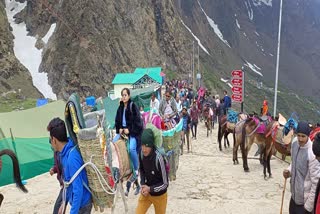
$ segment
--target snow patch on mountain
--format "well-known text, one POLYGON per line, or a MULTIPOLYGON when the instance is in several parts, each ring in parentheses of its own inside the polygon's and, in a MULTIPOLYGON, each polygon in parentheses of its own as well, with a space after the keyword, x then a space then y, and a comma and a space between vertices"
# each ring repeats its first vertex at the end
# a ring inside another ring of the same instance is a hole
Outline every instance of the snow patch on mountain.
POLYGON ((272 7, 272 0, 253 0, 253 5, 256 6, 260 6, 264 4, 264 5, 272 7))
POLYGON ((47 44, 49 39, 52 35, 53 34, 56 27, 56 23, 55 23, 51 25, 49 30, 46 35, 41 39, 47 44))
POLYGON ((237 19, 236 20, 236 24, 239 29, 241 29, 241 27, 237 19))
MULTIPOLYGON (((32 77, 33 84, 46 98, 50 98, 56 100, 57 98, 48 82, 48 78, 46 73, 39 73, 39 68, 42 58, 42 50, 39 50, 35 47, 36 39, 35 37, 29 36, 27 35, 28 33, 26 29, 26 24, 23 22, 19 24, 16 24, 13 17, 16 14, 25 8, 28 2, 20 3, 15 1, 5 0, 6 8, 5 8, 8 20, 12 28, 12 32, 14 36, 14 53, 17 58, 29 71, 32 77)), ((45 39, 49 40, 49 36, 45 39)))
POLYGON ((247 7, 248 16, 251 21, 253 20, 253 11, 251 6, 250 1, 245 1, 246 9, 247 7))
POLYGON ((217 23, 216 25, 215 23, 206 13, 203 9, 199 1, 198 2, 198 3, 202 11, 205 15, 210 25, 213 29, 215 33, 223 43, 225 43, 230 49, 231 47, 227 41, 228 40, 225 40, 222 33, 218 27, 217 23))
POLYGON ((244 65, 248 67, 253 71, 258 74, 258 75, 263 76, 263 74, 257 70, 261 70, 261 68, 254 64, 249 63, 247 60, 245 65, 244 63, 244 65))
POLYGON ((198 43, 199 47, 200 46, 209 56, 210 54, 207 49, 203 46, 200 40, 199 38, 198 40, 198 37, 194 35, 190 28, 182 21, 182 19, 179 20, 182 22, 182 23, 186 28, 192 35, 198 43))

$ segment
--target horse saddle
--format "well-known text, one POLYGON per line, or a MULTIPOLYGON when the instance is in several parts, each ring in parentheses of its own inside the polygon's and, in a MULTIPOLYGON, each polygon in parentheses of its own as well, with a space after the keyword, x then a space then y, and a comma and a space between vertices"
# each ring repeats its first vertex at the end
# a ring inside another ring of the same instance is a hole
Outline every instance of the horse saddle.
POLYGON ((121 139, 121 138, 113 144, 116 155, 114 154, 112 154, 113 162, 113 166, 117 167, 118 166, 119 166, 120 176, 120 178, 124 178, 128 176, 132 173, 132 171, 130 167, 130 160, 129 155, 127 150, 126 141, 125 139, 121 139), (119 162, 115 164, 114 162, 119 162))
POLYGON ((227 122, 227 128, 231 130, 233 130, 236 126, 236 124, 235 123, 227 122))
POLYGON ((259 118, 261 122, 267 122, 269 118, 267 118, 269 117, 265 115, 260 117, 259 118))
POLYGON ((255 117, 253 118, 255 122, 258 127, 256 129, 256 133, 260 134, 264 134, 266 131, 267 124, 266 126, 267 119, 266 121, 261 121, 261 119, 257 117, 255 117))
POLYGON ((276 126, 272 128, 272 138, 273 138, 275 142, 285 145, 289 145, 291 142, 294 136, 294 131, 292 128, 287 135, 284 135, 283 132, 284 127, 282 126, 276 126))

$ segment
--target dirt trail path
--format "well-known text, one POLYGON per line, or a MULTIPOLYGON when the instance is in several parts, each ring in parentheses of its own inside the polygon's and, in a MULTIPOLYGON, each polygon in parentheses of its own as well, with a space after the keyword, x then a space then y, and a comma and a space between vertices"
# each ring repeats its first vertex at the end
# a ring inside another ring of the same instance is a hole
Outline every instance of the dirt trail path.
MULTIPOLYGON (((271 162, 273 177, 265 181, 263 177, 263 169, 258 160, 250 159, 249 161, 250 173, 243 172, 242 162, 239 158, 240 165, 233 165, 232 158, 232 146, 220 152, 217 143, 217 126, 212 133, 207 139, 203 123, 200 123, 199 127, 198 140, 192 140, 193 149, 192 153, 186 153, 186 148, 184 153, 180 158, 180 164, 176 181, 170 183, 167 212, 177 214, 211 213, 215 214, 248 213, 274 214, 280 212, 281 197, 284 180, 282 176, 282 171, 289 165, 277 159, 273 158, 271 162)), ((28 181, 29 194, 22 194, 12 185, 0 188, 0 192, 5 195, 5 201, 0 209, 0 213, 46 213, 52 213, 52 208, 59 190, 57 180, 46 173, 28 181)), ((135 213, 138 197, 133 195, 131 190, 129 197, 129 213, 135 213)), ((284 213, 288 213, 288 207, 290 196, 288 179, 284 205, 284 213)), ((123 214, 124 209, 120 198, 117 204, 116 213, 123 214)), ((257 147, 253 145, 250 157, 256 151, 257 147)), ((153 208, 150 208, 150 213, 154 213, 153 208)), ((109 210, 104 213, 111 213, 109 210)))

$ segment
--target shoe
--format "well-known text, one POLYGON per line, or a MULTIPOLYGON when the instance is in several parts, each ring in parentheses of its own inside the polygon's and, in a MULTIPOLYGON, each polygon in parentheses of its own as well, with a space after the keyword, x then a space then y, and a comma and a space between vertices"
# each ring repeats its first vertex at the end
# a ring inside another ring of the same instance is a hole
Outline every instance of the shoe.
POLYGON ((135 190, 134 195, 138 195, 139 194, 141 189, 140 185, 138 185, 135 190))
POLYGON ((114 175, 114 182, 117 183, 119 182, 120 176, 119 168, 114 167, 112 168, 114 175))
POLYGON ((131 182, 129 181, 127 181, 126 186, 126 190, 124 194, 125 194, 126 197, 127 195, 127 198, 131 187, 131 182))

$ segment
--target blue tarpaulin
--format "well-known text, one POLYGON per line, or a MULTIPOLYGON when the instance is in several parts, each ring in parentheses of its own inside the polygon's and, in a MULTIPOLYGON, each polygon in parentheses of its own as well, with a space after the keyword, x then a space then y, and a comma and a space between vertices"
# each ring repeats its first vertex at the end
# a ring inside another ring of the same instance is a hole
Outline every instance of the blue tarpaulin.
POLYGON ((37 99, 36 107, 38 107, 48 104, 48 99, 37 99))
POLYGON ((88 96, 90 97, 86 97, 86 104, 89 106, 95 106, 95 97, 93 96, 88 96))

